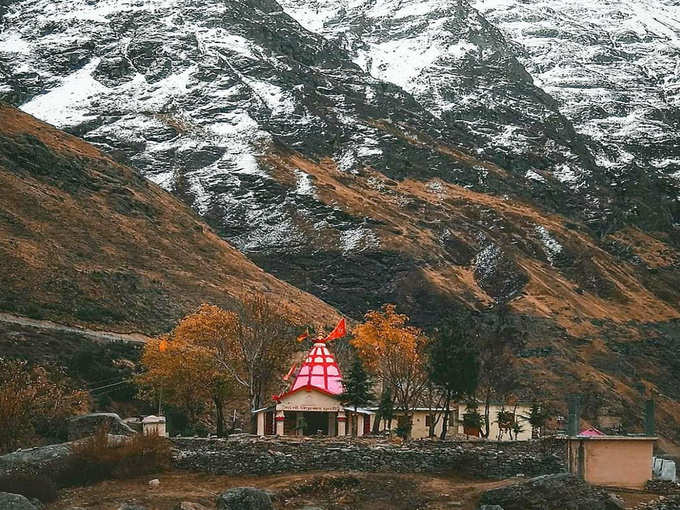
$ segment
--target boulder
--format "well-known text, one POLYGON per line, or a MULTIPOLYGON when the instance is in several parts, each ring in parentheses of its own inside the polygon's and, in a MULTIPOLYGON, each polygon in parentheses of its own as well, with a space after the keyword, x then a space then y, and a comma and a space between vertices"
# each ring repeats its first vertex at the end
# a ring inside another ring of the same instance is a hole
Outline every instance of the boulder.
POLYGON ((569 473, 560 473, 562 474, 540 476, 520 483, 490 490, 483 494, 480 503, 486 505, 499 505, 505 510, 618 510, 622 507, 604 490, 593 488, 582 480, 569 473))
POLYGON ((68 462, 73 453, 71 442, 52 445, 21 450, 15 452, 0 456, 0 477, 3 477, 18 473, 28 473, 47 476, 51 478, 55 478, 64 470, 68 468, 68 462))
POLYGON ((663 496, 656 500, 646 503, 641 504, 636 507, 635 506, 636 510, 676 510, 680 509, 680 495, 676 495, 668 497, 663 497, 663 496))
POLYGON ((266 492, 262 490, 250 487, 240 487, 231 489, 221 494, 217 499, 217 510, 273 510, 272 500, 266 492))
POLYGON ((42 510, 46 507, 45 506, 39 499, 35 498, 30 498, 30 502, 36 509, 37 510, 42 510))
POLYGON ((25 497, 21 495, 2 492, 0 492, 0 509, 5 510, 36 510, 36 507, 25 497))
POLYGON ((186 502, 181 502, 176 505, 173 510, 206 510, 208 509, 204 506, 198 503, 192 502, 188 502, 184 501, 186 502))
POLYGON ((145 510, 147 509, 143 506, 133 503, 127 502, 129 503, 124 503, 117 508, 117 510, 145 510))
POLYGON ((148 482, 149 487, 154 489, 159 487, 160 485, 160 480, 158 479, 153 479, 148 482))
POLYGON ((70 441, 76 440, 94 435, 100 427, 104 427, 109 434, 127 436, 131 436, 135 434, 135 430, 128 425, 116 413, 93 413, 79 416, 70 420, 68 426, 68 437, 70 441))
POLYGON ((676 465, 674 461, 657 457, 653 457, 653 472, 654 478, 665 481, 676 482, 677 480, 676 465))

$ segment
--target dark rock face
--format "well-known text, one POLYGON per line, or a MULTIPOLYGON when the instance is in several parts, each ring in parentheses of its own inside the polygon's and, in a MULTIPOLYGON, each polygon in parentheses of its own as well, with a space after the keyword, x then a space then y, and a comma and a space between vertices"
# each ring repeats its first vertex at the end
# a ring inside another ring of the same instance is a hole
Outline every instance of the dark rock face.
POLYGON ((15 494, 0 492, 0 508, 3 510, 36 510, 36 508, 28 499, 23 496, 15 494))
POLYGON ((221 494, 217 499, 217 510, 274 510, 270 496, 265 491, 250 487, 240 487, 231 489, 221 494))
POLYGON ((135 434, 135 430, 128 425, 115 413, 93 413, 91 414, 79 416, 71 419, 68 425, 68 437, 70 441, 92 436, 96 433, 99 428, 105 428, 108 433, 115 435, 130 436, 135 434))
POLYGON ((480 251, 475 260, 475 269, 474 273, 475 279, 481 288, 498 302, 507 302, 519 293, 528 281, 528 276, 503 249, 496 245, 490 244, 480 251))
POLYGON ((568 473, 540 476, 519 484, 491 490, 484 493, 481 499, 481 503, 489 505, 499 505, 505 510, 617 510, 621 508, 618 503, 605 491, 591 487, 583 481, 568 473))
POLYGON ((433 473, 451 471, 482 478, 506 478, 521 474, 531 476, 564 471, 563 454, 563 445, 540 442, 468 443, 419 441, 403 446, 395 446, 389 443, 365 444, 348 440, 334 440, 294 442, 270 439, 257 439, 238 441, 205 440, 197 439, 174 439, 174 444, 178 450, 174 462, 178 468, 229 475, 286 473, 320 470, 352 470, 372 472, 412 472, 433 473))

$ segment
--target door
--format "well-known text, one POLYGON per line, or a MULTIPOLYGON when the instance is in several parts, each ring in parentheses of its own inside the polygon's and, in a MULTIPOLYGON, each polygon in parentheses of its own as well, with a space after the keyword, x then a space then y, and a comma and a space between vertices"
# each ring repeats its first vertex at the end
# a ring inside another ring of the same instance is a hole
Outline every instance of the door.
POLYGON ((265 412, 264 421, 265 419, 265 432, 264 430, 265 435, 274 435, 274 420, 275 412, 271 411, 267 412, 265 412))
POLYGON ((363 417, 363 435, 369 435, 371 432, 371 425, 370 421, 371 415, 369 414, 364 414, 363 417))

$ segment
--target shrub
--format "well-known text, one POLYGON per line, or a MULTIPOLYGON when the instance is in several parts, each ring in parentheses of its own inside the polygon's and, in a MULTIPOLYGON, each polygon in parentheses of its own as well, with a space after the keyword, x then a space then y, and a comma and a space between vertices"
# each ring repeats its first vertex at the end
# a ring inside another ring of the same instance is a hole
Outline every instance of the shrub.
POLYGON ((50 370, 43 367, 31 366, 25 361, 4 360, 0 357, 0 454, 11 451, 17 448, 32 445, 41 440, 60 440, 65 438, 66 422, 72 416, 87 409, 87 393, 73 390, 72 383, 58 368, 52 366, 50 370))
POLYGON ((89 484, 112 478, 129 478, 158 472, 166 469, 170 466, 171 454, 171 445, 167 439, 156 435, 150 435, 138 434, 129 438, 120 438, 108 435, 106 428, 100 428, 94 436, 78 443, 74 447, 74 454, 65 480, 61 481, 66 485, 76 485, 89 484))
POLYGON ((7 492, 22 495, 29 499, 36 498, 45 504, 57 500, 57 488, 54 482, 46 476, 25 474, 12 474, 0 478, 0 492, 7 492))

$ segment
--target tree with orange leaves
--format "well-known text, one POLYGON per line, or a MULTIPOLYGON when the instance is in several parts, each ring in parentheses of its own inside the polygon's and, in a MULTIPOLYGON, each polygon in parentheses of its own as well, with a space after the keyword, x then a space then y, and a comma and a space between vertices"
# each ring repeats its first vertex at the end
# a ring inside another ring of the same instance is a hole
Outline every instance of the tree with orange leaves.
POLYGON ((405 420, 402 426, 407 437, 410 437, 413 409, 417 404, 427 384, 427 374, 425 369, 427 338, 418 328, 408 325, 408 316, 396 313, 396 305, 387 304, 379 311, 368 312, 363 323, 354 328, 352 344, 369 370, 381 380, 384 389, 389 388, 393 396, 396 409, 402 412, 405 420))
POLYGON ((224 404, 235 395, 235 386, 232 378, 215 361, 214 353, 190 339, 162 337, 148 342, 145 346, 141 361, 146 371, 136 379, 141 387, 151 387, 163 392, 163 400, 181 408, 187 413, 190 423, 195 424, 198 420, 198 416, 208 403, 214 406, 216 430, 218 436, 224 435, 224 404))
POLYGON ((185 350, 190 345, 194 351, 211 360, 223 379, 233 382, 234 386, 247 393, 251 409, 257 409, 261 404, 265 394, 277 384, 296 347, 290 338, 295 336, 296 325, 288 319, 285 307, 262 294, 255 294, 245 298, 233 311, 224 310, 216 306, 204 304, 194 313, 184 317, 164 344, 170 346, 175 342, 185 350))

